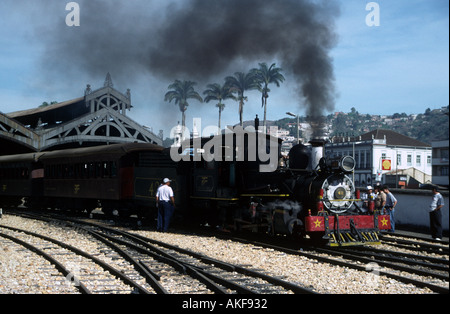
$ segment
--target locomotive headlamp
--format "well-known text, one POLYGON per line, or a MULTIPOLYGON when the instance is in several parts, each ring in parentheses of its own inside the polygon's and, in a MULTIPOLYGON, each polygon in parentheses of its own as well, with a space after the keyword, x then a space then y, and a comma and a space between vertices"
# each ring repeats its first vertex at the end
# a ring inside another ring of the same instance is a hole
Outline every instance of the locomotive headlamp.
POLYGON ((339 187, 335 189, 334 194, 334 199, 339 200, 340 200, 344 199, 346 195, 346 191, 345 188, 341 187, 339 187))
POLYGON ((327 162, 328 167, 335 171, 342 171, 348 173, 353 171, 355 167, 355 160, 353 157, 349 156, 336 156, 338 157, 333 157, 328 159, 327 162))

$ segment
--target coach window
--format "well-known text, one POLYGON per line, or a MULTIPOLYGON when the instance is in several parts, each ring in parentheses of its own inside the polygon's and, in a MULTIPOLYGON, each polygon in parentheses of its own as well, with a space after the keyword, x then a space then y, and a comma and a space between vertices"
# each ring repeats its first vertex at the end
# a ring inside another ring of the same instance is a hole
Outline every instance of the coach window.
POLYGON ((87 163, 83 163, 82 166, 82 178, 89 178, 88 168, 88 164, 87 163))
POLYGON ((117 169, 117 164, 116 162, 112 162, 111 165, 111 177, 117 177, 118 170, 117 169))
POLYGON ((102 178, 102 174, 103 166, 101 162, 97 162, 96 165, 96 178, 102 178))
POLYGON ((70 172, 69 165, 63 165, 63 178, 70 178, 70 172))
POLYGON ((95 164, 93 163, 89 163, 88 166, 88 178, 95 178, 95 164))
POLYGON ((59 179, 63 178, 63 170, 62 165, 57 165, 56 168, 56 177, 59 179))
POLYGON ((53 166, 51 165, 49 165, 45 167, 45 174, 44 174, 46 178, 52 179, 54 176, 53 166))
POLYGON ((110 176, 110 174, 111 162, 104 162, 102 163, 103 165, 103 176, 101 177, 105 178, 109 178, 110 176))
POLYGON ((75 178, 82 178, 82 164, 76 164, 74 170, 75 168, 74 174, 75 178))

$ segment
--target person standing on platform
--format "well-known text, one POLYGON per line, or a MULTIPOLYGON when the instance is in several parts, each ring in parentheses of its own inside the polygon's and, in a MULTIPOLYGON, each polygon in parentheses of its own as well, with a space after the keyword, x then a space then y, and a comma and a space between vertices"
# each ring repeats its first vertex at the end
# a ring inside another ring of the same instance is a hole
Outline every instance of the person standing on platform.
POLYGON ((394 196, 390 191, 387 185, 383 186, 383 190, 386 195, 386 201, 385 208, 387 212, 390 216, 391 229, 388 231, 392 232, 395 232, 395 218, 394 220, 395 207, 397 204, 397 200, 394 196))
POLYGON ((157 189, 156 199, 158 211, 157 226, 157 231, 163 232, 167 232, 169 227, 170 221, 174 211, 175 203, 173 190, 170 186, 172 180, 165 178, 162 185, 157 189))
POLYGON ((384 208, 386 201, 386 195, 383 191, 379 185, 375 186, 375 211, 376 211, 380 214, 384 208))
POLYGON ((431 235, 433 239, 440 241, 442 237, 442 214, 441 209, 444 205, 444 198, 440 193, 437 187, 432 187, 433 196, 432 201, 429 210, 431 235))
POLYGON ((367 193, 365 193, 361 194, 361 198, 363 202, 363 208, 365 211, 369 211, 372 215, 373 213, 374 208, 370 208, 370 202, 374 202, 376 197, 376 193, 373 192, 373 187, 371 186, 367 186, 367 193))

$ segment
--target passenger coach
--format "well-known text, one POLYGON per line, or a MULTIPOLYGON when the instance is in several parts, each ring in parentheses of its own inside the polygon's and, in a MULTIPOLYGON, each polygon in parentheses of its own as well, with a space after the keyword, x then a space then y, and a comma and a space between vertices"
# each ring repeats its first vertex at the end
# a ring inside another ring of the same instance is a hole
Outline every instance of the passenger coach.
MULTIPOLYGON (((169 156, 162 153, 164 149, 156 145, 148 144, 132 143, 134 144, 120 144, 37 153, 0 157, 0 206, 9 207, 16 207, 24 201, 28 206, 35 209, 44 208, 67 209, 81 211, 85 210, 89 212, 100 206, 107 215, 116 211, 125 216, 136 214, 143 216, 149 211, 155 207, 155 194, 163 177, 176 177, 176 170, 169 156)), ((174 184, 176 188, 176 179, 174 184)))

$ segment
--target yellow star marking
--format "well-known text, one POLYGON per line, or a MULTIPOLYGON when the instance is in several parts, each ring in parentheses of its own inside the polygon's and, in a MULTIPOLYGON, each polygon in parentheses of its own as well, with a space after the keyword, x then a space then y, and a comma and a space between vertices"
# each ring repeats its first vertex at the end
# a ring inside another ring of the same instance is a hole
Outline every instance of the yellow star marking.
POLYGON ((382 225, 383 226, 387 226, 388 221, 384 216, 382 220, 381 219, 382 225))
POLYGON ((315 220, 314 223, 316 228, 321 227, 321 221, 317 218, 316 222, 315 220))

